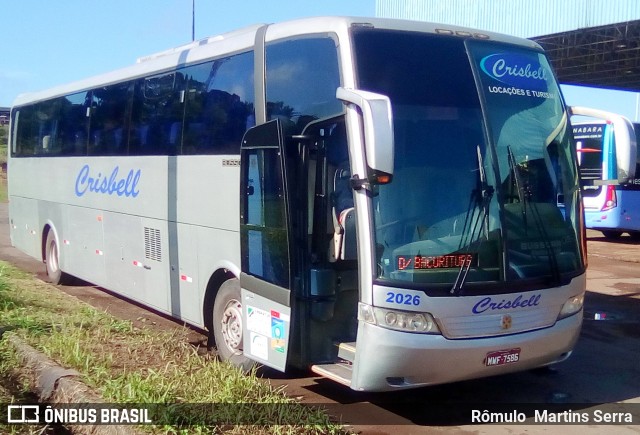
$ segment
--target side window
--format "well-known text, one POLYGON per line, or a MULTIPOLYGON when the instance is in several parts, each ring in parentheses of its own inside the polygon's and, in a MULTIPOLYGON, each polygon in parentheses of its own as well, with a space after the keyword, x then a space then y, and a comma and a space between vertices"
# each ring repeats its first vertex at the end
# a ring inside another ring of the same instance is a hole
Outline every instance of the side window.
POLYGON ((190 67, 183 69, 187 82, 186 102, 182 154, 238 154, 241 140, 245 131, 255 123, 253 100, 253 53, 249 52, 190 67))
POLYGON ((88 147, 88 154, 97 156, 104 155, 126 155, 128 142, 127 132, 128 128, 128 111, 131 85, 127 82, 95 89, 92 92, 90 129, 88 147))
POLYGON ((64 97, 61 112, 60 140, 61 144, 61 156, 78 156, 87 154, 87 149, 89 118, 87 115, 87 108, 90 107, 89 92, 81 92, 64 97))
POLYGON ((260 277, 271 283, 284 287, 289 287, 289 265, 288 242, 286 222, 286 214, 281 157, 277 147, 271 148, 251 149, 244 153, 242 158, 247 159, 248 165, 244 168, 248 172, 244 175, 248 181, 244 207, 245 211, 241 241, 246 257, 243 257, 242 269, 252 275, 260 277))
POLYGON ((266 74, 267 116, 269 120, 279 118, 283 121, 287 134, 300 134, 306 125, 311 121, 339 114, 343 111, 342 104, 336 98, 336 90, 340 85, 339 67, 335 40, 327 37, 283 41, 271 44, 266 47, 266 74))
POLYGON ((26 106, 14 111, 13 120, 14 120, 13 129, 14 128, 12 150, 14 156, 33 156, 35 153, 37 138, 38 125, 35 106, 26 106))
POLYGON ((60 125, 60 114, 63 98, 39 102, 29 107, 22 108, 20 111, 17 139, 17 148, 19 156, 40 156, 59 155, 61 148, 59 135, 60 125))
POLYGON ((11 119, 13 120, 13 124, 12 129, 10 133, 10 141, 9 139, 10 146, 9 150, 12 156, 16 156, 18 148, 18 126, 20 122, 20 110, 16 110, 14 109, 11 113, 11 119))
POLYGON ((137 81, 135 88, 131 119, 129 155, 173 155, 178 154, 182 139, 182 131, 184 83, 184 76, 180 71, 144 78, 137 81))

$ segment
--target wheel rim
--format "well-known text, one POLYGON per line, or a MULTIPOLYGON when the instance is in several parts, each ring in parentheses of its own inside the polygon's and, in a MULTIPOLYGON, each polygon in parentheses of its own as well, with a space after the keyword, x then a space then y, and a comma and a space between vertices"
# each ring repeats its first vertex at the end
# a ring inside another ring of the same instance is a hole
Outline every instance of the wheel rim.
POLYGON ((56 273, 58 269, 57 247, 56 244, 55 240, 52 240, 49 246, 49 250, 47 258, 47 261, 49 268, 50 273, 56 273))
POLYGON ((235 353, 242 351, 242 338, 243 334, 242 315, 242 307, 239 301, 233 299, 226 303, 221 320, 221 330, 226 346, 235 353))

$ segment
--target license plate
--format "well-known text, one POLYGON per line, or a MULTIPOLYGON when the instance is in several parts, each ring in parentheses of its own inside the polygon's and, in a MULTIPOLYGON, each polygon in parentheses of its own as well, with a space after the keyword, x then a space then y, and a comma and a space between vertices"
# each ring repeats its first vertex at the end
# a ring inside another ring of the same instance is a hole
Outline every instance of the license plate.
POLYGON ((484 361, 486 366, 495 366, 509 364, 518 362, 519 360, 521 349, 519 348, 513 348, 513 349, 494 351, 487 353, 484 361))

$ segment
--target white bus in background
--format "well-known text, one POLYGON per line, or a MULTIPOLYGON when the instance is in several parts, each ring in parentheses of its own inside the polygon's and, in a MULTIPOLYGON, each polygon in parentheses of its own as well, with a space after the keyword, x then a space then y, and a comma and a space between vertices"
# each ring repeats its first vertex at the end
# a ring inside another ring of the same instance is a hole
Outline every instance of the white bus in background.
MULTIPOLYGON (((601 231, 607 239, 617 239, 625 232, 629 234, 633 240, 640 240, 640 178, 630 178, 625 184, 606 184, 602 182, 615 176, 618 166, 613 123, 604 121, 582 122, 573 124, 573 131, 577 146, 579 167, 583 186, 583 199, 585 211, 585 223, 587 228, 601 231)), ((633 123, 636 145, 640 136, 640 124, 633 123)), ((637 177, 640 166, 640 162, 631 156, 620 156, 635 162, 637 177)))
MULTIPOLYGON (((531 41, 442 25, 378 19, 316 18, 248 28, 144 58, 132 67, 73 84, 18 98, 11 112, 9 179, 11 239, 14 245, 44 262, 54 284, 74 275, 210 331, 221 358, 245 368, 256 362, 277 368, 304 367, 357 390, 380 391, 409 388, 501 374, 555 363, 569 357, 580 331, 585 283, 585 244, 576 157, 569 116, 550 66, 540 47, 531 41)), ((630 146, 621 127, 618 147, 630 146)))

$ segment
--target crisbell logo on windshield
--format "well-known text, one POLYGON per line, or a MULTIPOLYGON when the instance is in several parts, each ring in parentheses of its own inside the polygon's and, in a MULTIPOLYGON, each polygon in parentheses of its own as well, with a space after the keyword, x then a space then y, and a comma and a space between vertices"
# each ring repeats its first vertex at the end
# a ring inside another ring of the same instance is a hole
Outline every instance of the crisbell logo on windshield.
POLYGON ((136 198, 139 193, 137 186, 141 176, 141 169, 136 170, 131 169, 125 177, 119 176, 119 166, 114 168, 109 176, 103 175, 100 171, 95 175, 92 174, 91 169, 89 165, 85 165, 79 172, 75 184, 75 193, 78 197, 82 197, 85 193, 90 192, 111 195, 130 197, 136 198))
POLYGON ((548 78, 548 73, 545 67, 541 65, 538 61, 530 57, 517 54, 502 53, 485 56, 480 62, 480 66, 483 72, 490 77, 507 85, 536 90, 546 90, 546 82, 548 78))

